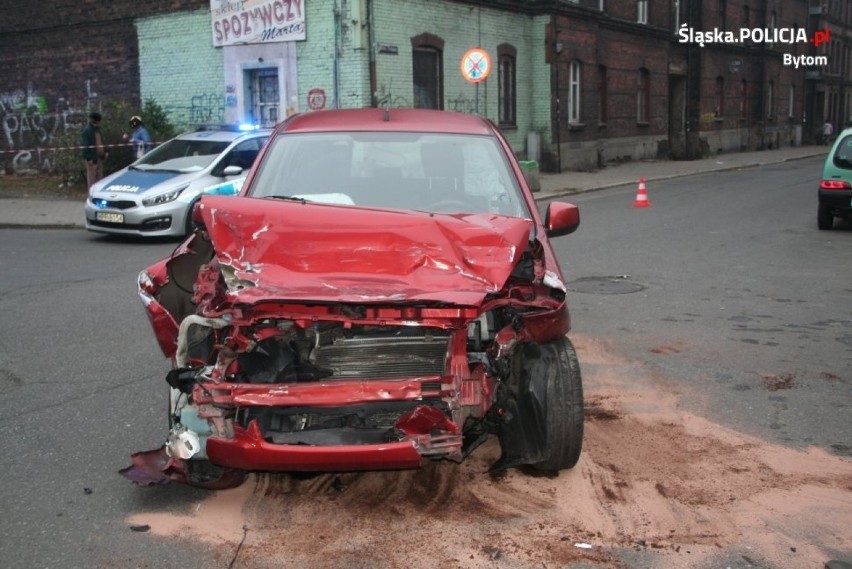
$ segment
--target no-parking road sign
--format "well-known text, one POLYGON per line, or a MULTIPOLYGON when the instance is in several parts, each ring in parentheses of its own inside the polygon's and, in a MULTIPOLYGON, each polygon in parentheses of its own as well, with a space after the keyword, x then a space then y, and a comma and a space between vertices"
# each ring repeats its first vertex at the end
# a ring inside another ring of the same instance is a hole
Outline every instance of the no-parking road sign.
POLYGON ((461 72, 463 77, 469 82, 476 83, 483 81, 487 78, 491 70, 491 60, 489 55, 484 49, 478 48, 474 48, 467 51, 463 56, 461 60, 461 72))

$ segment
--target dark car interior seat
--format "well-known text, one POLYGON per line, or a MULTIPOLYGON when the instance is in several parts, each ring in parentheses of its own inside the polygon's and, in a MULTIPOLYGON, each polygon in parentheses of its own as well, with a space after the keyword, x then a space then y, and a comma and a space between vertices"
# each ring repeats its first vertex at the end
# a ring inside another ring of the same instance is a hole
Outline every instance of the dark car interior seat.
POLYGON ((487 198, 467 193, 465 189, 465 168, 463 150, 459 146, 440 143, 423 143, 420 150, 422 167, 428 182, 428 189, 424 198, 429 202, 423 205, 426 209, 435 204, 446 204, 451 211, 455 207, 464 207, 464 211, 473 212, 487 211, 487 198))
POLYGON ((352 146, 344 143, 316 145, 315 150, 309 149, 300 154, 296 171, 292 173, 294 183, 288 189, 289 195, 295 195, 327 193, 347 193, 351 185, 351 172, 352 146))
POLYGON ((423 143, 420 148, 422 169, 427 179, 432 199, 447 199, 451 198, 462 199, 464 174, 464 168, 463 157, 459 149, 446 144, 436 143, 423 143))

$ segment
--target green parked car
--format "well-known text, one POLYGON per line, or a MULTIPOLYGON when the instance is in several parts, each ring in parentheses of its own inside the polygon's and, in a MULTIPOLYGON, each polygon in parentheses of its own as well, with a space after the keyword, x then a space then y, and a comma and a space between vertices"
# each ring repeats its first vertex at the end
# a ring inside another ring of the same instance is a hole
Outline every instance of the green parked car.
POLYGON ((839 134, 826 158, 820 183, 818 195, 818 209, 817 222, 819 230, 827 230, 832 229, 835 217, 852 218, 852 128, 847 128, 839 134))

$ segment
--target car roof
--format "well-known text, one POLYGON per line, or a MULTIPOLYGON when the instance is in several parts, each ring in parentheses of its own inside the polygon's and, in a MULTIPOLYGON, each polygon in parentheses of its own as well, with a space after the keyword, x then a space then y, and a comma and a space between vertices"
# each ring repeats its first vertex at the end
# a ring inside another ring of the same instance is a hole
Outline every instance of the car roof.
POLYGON ((425 109, 399 109, 362 108, 360 109, 340 109, 309 112, 292 116, 278 127, 278 132, 294 133, 299 132, 321 132, 360 131, 365 132, 378 131, 417 132, 487 135, 493 134, 493 130, 488 121, 476 115, 457 112, 425 109))

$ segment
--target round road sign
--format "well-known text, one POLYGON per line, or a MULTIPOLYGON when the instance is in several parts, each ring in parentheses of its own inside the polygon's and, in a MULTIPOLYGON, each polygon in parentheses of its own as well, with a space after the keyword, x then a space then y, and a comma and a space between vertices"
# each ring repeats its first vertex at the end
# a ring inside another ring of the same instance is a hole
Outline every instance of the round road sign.
POLYGON ((461 59, 461 72, 463 77, 469 82, 476 83, 483 81, 487 78, 491 70, 491 60, 489 55, 484 49, 478 48, 474 48, 467 51, 461 59))
POLYGON ((319 88, 309 89, 307 97, 308 99, 308 105, 310 109, 315 111, 324 109, 326 104, 326 94, 324 90, 319 88))

